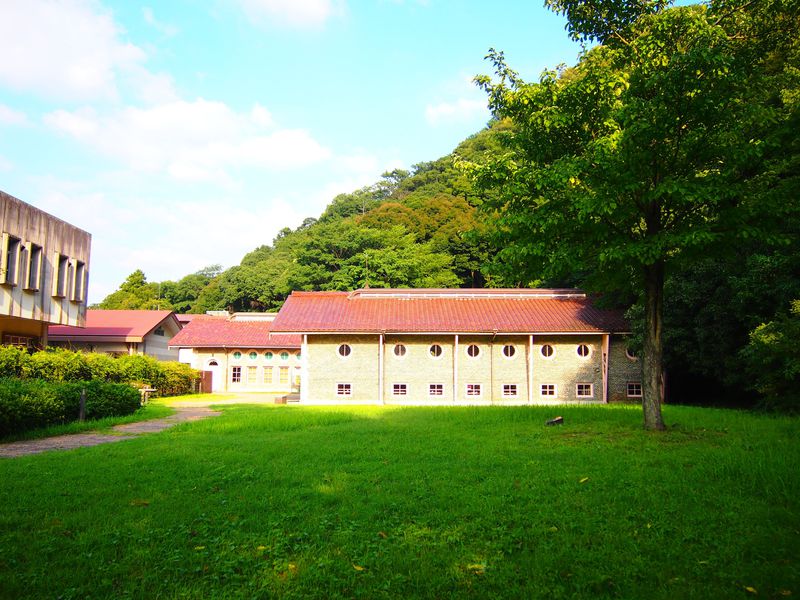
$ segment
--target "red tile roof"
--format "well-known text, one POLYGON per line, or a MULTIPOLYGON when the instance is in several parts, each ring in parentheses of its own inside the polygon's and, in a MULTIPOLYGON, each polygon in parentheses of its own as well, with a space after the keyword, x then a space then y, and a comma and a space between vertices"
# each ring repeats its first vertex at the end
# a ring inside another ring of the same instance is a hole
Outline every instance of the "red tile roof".
POLYGON ((167 320, 174 320, 176 327, 180 327, 174 314, 168 310, 95 310, 91 309, 86 311, 86 322, 83 328, 79 327, 59 325, 51 325, 48 329, 48 339, 55 341, 62 341, 71 340, 76 341, 100 338, 107 340, 111 338, 140 343, 145 336, 167 320))
POLYGON ((390 290, 369 289, 352 292, 292 292, 272 325, 272 330, 296 333, 386 332, 391 333, 537 333, 624 332, 630 330, 620 311, 596 308, 585 294, 576 290, 510 289, 390 290))
POLYGON ((298 335, 276 335, 270 333, 271 323, 267 321, 231 321, 224 317, 219 317, 200 315, 185 326, 169 343, 169 347, 185 347, 268 348, 300 348, 302 338, 298 335))
POLYGON ((198 314, 182 313, 175 315, 178 321, 183 325, 184 325, 190 322, 199 315, 198 314))

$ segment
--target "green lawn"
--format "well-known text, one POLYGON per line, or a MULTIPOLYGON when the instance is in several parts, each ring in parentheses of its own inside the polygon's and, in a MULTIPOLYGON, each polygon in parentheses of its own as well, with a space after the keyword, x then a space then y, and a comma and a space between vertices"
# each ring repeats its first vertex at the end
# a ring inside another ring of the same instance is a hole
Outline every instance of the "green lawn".
POLYGON ((226 406, 224 415, 122 443, 0 461, 0 598, 254 598, 279 596, 301 598, 461 597, 484 598, 800 598, 800 420, 718 410, 666 406, 664 415, 672 430, 662 434, 642 432, 640 410, 629 407, 405 408, 325 408, 226 406), (566 425, 545 428, 545 419, 562 414, 566 425))

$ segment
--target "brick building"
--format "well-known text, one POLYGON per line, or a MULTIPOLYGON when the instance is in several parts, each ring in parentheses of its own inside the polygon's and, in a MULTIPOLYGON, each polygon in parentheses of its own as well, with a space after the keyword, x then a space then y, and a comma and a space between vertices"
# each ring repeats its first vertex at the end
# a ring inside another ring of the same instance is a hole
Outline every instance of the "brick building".
POLYGON ((626 348, 625 337, 627 325, 619 311, 598 309, 581 291, 537 289, 437 289, 367 289, 350 292, 293 292, 272 324, 271 331, 302 335, 302 364, 301 402, 323 403, 540 404, 571 402, 603 403, 641 397, 641 364, 626 348))

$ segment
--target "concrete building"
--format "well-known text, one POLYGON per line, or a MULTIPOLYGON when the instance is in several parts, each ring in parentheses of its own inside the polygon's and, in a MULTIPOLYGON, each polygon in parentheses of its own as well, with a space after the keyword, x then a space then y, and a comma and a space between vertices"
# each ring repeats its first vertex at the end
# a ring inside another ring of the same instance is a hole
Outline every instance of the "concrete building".
POLYGON ((179 349, 179 360, 196 369, 212 373, 212 390, 216 392, 263 392, 288 394, 299 391, 301 372, 300 336, 286 335, 276 335, 271 332, 271 323, 275 317, 275 313, 217 313, 197 316, 169 343, 173 349, 179 349))
POLYGON ((0 191, 0 317, 0 339, 2 343, 42 348, 47 345, 48 324, 58 324, 82 327, 85 322, 87 291, 89 273, 91 238, 90 234, 0 191))
POLYGON ((163 361, 178 361, 178 351, 169 347, 169 343, 181 329, 181 325, 173 312, 166 310, 87 310, 85 327, 61 326, 50 326, 48 334, 50 345, 76 350, 105 353, 113 356, 130 355, 146 355, 163 361))
POLYGON ((479 289, 403 290, 364 289, 353 292, 293 292, 272 324, 272 332, 302 335, 301 403, 513 404, 602 403, 641 397, 641 364, 626 348, 627 325, 619 311, 599 310, 584 293, 574 290, 479 289))

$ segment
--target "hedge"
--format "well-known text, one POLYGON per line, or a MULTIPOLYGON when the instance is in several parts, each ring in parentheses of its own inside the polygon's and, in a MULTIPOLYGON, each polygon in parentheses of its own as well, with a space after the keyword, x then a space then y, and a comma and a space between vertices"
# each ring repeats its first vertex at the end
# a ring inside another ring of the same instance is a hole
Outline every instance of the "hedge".
POLYGON ((91 419, 132 414, 140 407, 140 393, 130 385, 96 381, 69 383, 55 383, 32 379, 0 378, 0 436, 55 424, 76 420, 79 415, 81 390, 86 389, 86 417, 91 419))
POLYGON ((148 387, 156 390, 155 396, 181 395, 193 392, 200 376, 199 372, 182 363, 172 362, 162 362, 148 356, 133 355, 114 358, 105 354, 78 352, 57 348, 49 349, 30 354, 23 349, 12 346, 2 346, 0 350, 0 377, 13 377, 25 379, 39 379, 50 382, 72 382, 93 380, 131 384, 139 388, 148 387))

